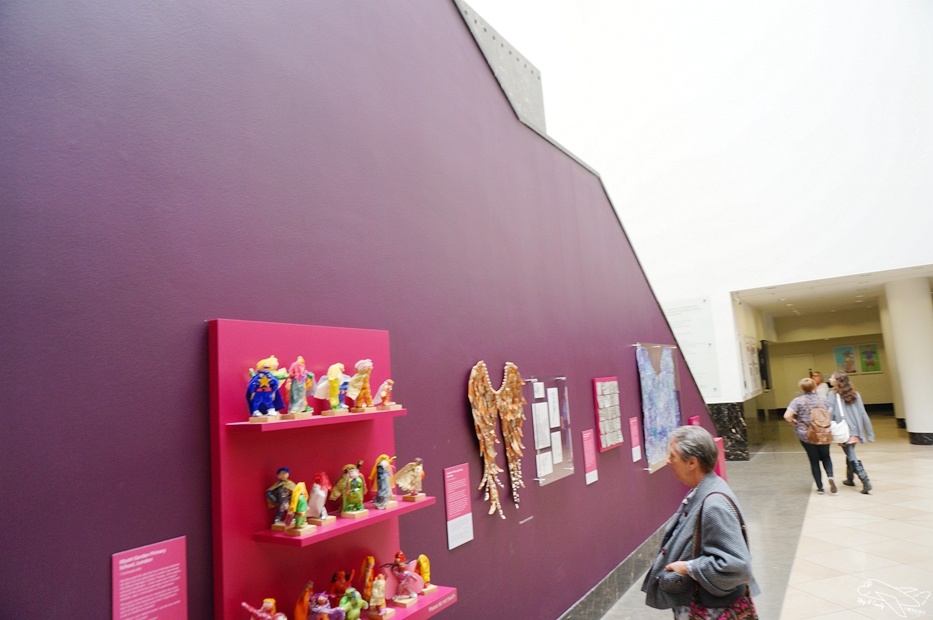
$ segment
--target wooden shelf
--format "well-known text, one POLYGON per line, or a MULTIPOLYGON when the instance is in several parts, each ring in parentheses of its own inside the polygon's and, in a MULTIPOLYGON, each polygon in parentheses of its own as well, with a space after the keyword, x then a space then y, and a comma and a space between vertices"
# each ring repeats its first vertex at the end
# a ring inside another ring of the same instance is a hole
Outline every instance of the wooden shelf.
POLYGON ((310 418, 291 420, 282 420, 260 423, 255 423, 247 421, 226 423, 226 428, 237 432, 251 432, 256 433, 287 430, 308 427, 313 427, 353 422, 358 422, 383 418, 407 415, 407 409, 394 409, 367 413, 350 413, 331 416, 315 415, 310 418))
POLYGON ((295 547, 304 547, 383 521, 396 518, 401 515, 435 504, 437 498, 429 496, 417 502, 402 501, 400 496, 395 496, 399 504, 394 508, 388 508, 384 510, 376 510, 370 501, 363 505, 369 510, 368 515, 357 518, 343 518, 338 515, 336 522, 329 525, 318 526, 315 531, 303 536, 291 536, 281 532, 270 530, 265 530, 255 533, 253 538, 258 541, 295 547))

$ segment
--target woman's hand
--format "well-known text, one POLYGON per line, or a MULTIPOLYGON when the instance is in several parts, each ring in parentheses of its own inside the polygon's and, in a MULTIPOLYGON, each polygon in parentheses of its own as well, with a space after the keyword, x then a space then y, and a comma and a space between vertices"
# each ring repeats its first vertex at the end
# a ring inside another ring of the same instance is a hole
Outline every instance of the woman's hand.
POLYGON ((687 561, 676 561, 665 566, 665 571, 671 571, 676 572, 682 575, 688 575, 687 568, 687 561))

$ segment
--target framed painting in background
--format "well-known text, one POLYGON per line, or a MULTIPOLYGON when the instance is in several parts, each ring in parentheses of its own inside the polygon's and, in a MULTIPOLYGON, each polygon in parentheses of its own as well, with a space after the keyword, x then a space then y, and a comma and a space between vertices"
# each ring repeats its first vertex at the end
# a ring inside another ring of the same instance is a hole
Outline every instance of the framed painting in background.
POLYGON ((855 347, 850 345, 834 347, 835 370, 840 370, 845 372, 849 375, 858 373, 856 362, 857 359, 856 354, 855 347))
POLYGON ((858 345, 859 372, 864 374, 877 373, 882 373, 882 368, 877 344, 866 344, 862 345, 858 345))

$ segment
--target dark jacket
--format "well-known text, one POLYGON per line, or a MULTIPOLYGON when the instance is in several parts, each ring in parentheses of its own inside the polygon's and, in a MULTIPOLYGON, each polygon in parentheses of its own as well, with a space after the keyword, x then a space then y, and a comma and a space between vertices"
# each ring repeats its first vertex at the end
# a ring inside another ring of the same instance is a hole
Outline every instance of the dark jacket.
MULTIPOLYGON (((744 592, 745 586, 750 586, 752 595, 760 593, 751 571, 751 555, 742 534, 739 519, 729 501, 721 495, 712 495, 705 503, 703 511, 700 556, 691 566, 691 572, 697 579, 699 586, 705 590, 704 603, 709 607, 727 607, 736 598, 744 592)), ((739 505, 728 484, 711 471, 703 479, 696 488, 696 492, 686 505, 682 504, 667 523, 662 547, 646 576, 642 589, 646 594, 646 604, 651 607, 662 609, 688 605, 693 598, 692 592, 674 596, 659 589, 658 580, 666 565, 675 561, 693 559, 694 531, 700 507, 706 497, 713 492, 724 493, 739 505)))

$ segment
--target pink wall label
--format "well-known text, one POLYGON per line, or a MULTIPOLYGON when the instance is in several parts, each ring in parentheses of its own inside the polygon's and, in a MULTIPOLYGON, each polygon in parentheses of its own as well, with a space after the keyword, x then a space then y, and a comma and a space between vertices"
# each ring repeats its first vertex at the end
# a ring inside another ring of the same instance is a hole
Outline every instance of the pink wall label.
POLYGON ((689 426, 690 425, 695 426, 699 426, 700 424, 700 417, 698 416, 693 416, 688 419, 689 426))
POLYGON ((594 483, 598 480, 598 475, 596 457, 596 443, 594 429, 582 431, 584 455, 584 462, 585 480, 587 485, 594 483))
POLYGON ((470 489, 468 464, 464 463, 460 465, 444 468, 445 493, 448 539, 448 548, 452 549, 474 539, 472 516, 470 500, 470 489))
POLYGON ((641 460, 642 456, 641 443, 641 433, 638 417, 632 417, 630 420, 630 433, 632 440, 632 458, 633 462, 637 462, 641 460))
POLYGON ((187 620, 186 537, 181 537, 118 553, 112 555, 112 620, 187 620))
POLYGON ((718 456, 717 463, 714 469, 715 473, 723 479, 727 481, 726 463, 724 449, 724 440, 720 437, 715 437, 714 441, 718 449, 718 456))

